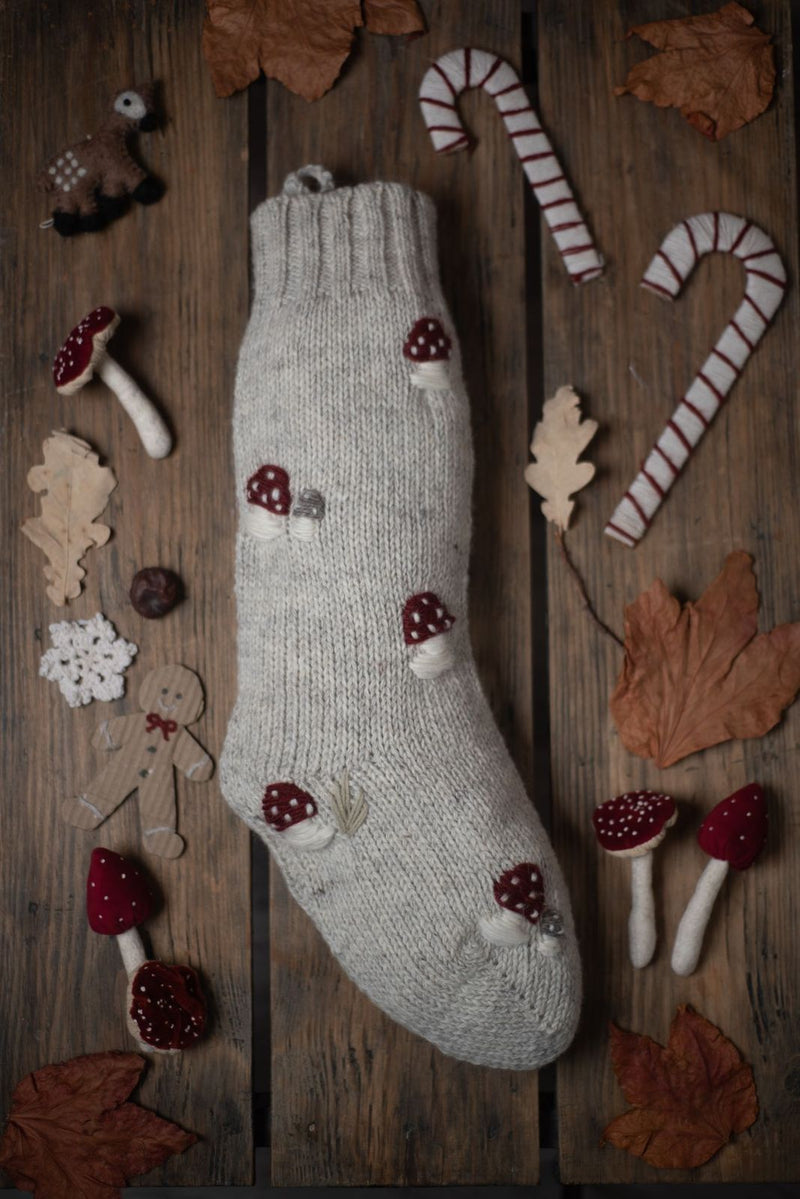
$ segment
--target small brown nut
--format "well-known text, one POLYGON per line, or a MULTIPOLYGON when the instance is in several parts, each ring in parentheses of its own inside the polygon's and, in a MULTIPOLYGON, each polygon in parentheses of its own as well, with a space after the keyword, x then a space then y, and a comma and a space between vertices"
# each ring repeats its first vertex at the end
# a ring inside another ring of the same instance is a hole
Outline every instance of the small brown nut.
POLYGON ((182 598, 183 590, 180 578, 171 570, 160 567, 143 568, 134 576, 130 590, 130 600, 137 613, 148 619, 160 618, 168 614, 182 598))

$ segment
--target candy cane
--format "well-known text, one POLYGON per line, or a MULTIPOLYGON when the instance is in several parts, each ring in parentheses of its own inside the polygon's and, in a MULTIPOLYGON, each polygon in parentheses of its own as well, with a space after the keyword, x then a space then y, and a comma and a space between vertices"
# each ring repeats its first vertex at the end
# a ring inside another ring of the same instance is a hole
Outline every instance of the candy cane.
POLYGON ((513 68, 497 55, 470 48, 464 48, 446 53, 434 63, 423 78, 419 97, 423 115, 436 151, 443 154, 470 146, 470 139, 459 117, 456 102, 461 92, 474 87, 481 87, 495 100, 529 181, 573 282, 581 283, 602 274, 603 264, 549 140, 528 100, 522 84, 513 68))
POLYGON ((714 212, 694 216, 680 222, 666 237, 643 277, 641 285, 668 299, 674 299, 702 255, 716 251, 734 254, 746 267, 745 297, 665 427, 628 491, 605 526, 605 533, 632 548, 643 537, 664 498, 731 389, 781 303, 786 285, 786 271, 771 239, 761 228, 734 214, 714 212))

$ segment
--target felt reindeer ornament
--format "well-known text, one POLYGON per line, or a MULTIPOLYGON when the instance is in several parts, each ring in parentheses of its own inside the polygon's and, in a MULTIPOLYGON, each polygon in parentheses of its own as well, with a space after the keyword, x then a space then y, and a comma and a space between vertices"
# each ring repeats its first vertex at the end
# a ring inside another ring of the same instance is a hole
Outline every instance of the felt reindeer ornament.
POLYGON ((203 687, 198 676, 184 666, 173 664, 152 670, 144 679, 139 694, 141 713, 102 721, 91 743, 108 758, 108 762, 79 795, 66 801, 62 809, 64 820, 76 827, 87 830, 97 828, 134 790, 138 790, 144 847, 161 858, 177 858, 184 850, 184 841, 176 830, 177 820, 174 769, 195 783, 207 781, 213 773, 213 759, 186 729, 201 716, 204 705, 203 687))
POLYGON ((149 205, 160 199, 164 190, 163 185, 134 160, 129 151, 129 139, 137 131, 152 131, 158 124, 153 108, 153 88, 147 86, 122 91, 114 98, 112 113, 94 134, 60 151, 49 160, 39 177, 42 189, 55 198, 51 224, 62 237, 99 230, 126 210, 129 196, 139 203, 149 205))

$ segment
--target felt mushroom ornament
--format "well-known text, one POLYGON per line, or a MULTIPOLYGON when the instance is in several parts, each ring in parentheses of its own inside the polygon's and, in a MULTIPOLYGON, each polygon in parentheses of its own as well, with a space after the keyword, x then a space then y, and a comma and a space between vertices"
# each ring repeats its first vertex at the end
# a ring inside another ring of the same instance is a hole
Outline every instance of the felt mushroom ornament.
POLYGON ((72 331, 54 359, 53 376, 56 389, 62 395, 73 395, 90 381, 96 372, 118 399, 133 422, 143 446, 150 457, 160 459, 168 456, 172 447, 172 438, 163 418, 150 400, 127 372, 123 370, 111 356, 108 350, 108 343, 120 323, 120 316, 110 307, 99 306, 86 315, 72 331))
POLYGON ((206 1004, 197 974, 191 967, 168 965, 147 959, 138 927, 151 915, 154 904, 153 892, 143 873, 124 857, 100 846, 93 851, 87 881, 87 914, 90 927, 100 935, 116 936, 128 979, 127 1000, 129 1029, 144 1049, 165 1053, 173 1053, 194 1046, 206 1030, 206 1004))
POLYGON ((559 951, 564 934, 563 920, 558 912, 545 906, 545 892, 541 869, 534 863, 526 862, 518 864, 500 875, 493 883, 494 899, 500 910, 480 919, 479 925, 482 935, 491 943, 504 948, 513 948, 529 943, 537 931, 536 948, 548 955, 559 951))
POLYGON ((628 923, 630 960, 635 967, 643 968, 651 961, 656 943, 655 909, 652 885, 652 852, 662 841, 678 817, 674 800, 665 794, 648 791, 638 791, 624 794, 604 802, 595 809, 592 816, 593 826, 599 845, 613 857, 629 858, 631 862, 631 909, 628 923))
POLYGON ((269 827, 280 835, 281 840, 299 849, 318 850, 324 849, 334 837, 335 829, 323 821, 318 813, 318 806, 311 795, 291 782, 270 783, 265 790, 262 802, 263 815, 269 827))
POLYGON ((416 321, 409 333, 403 348, 403 354, 415 366, 410 377, 414 386, 426 390, 449 390, 451 386, 449 371, 449 363, 452 347, 452 342, 438 319, 431 317, 424 317, 416 321))
POLYGON ((246 489, 247 506, 244 517, 244 527, 254 537, 260 540, 270 540, 282 534, 287 528, 292 499, 289 484, 289 475, 282 467, 272 464, 264 464, 248 478, 246 489))
POLYGON ((402 623, 405 643, 413 650, 409 663, 412 670, 422 679, 431 679, 441 674, 453 665, 454 656, 450 631, 455 620, 439 597, 432 592, 414 594, 406 602, 403 612, 402 623))
POLYGON ((700 848, 711 857, 698 881, 678 927, 672 954, 672 969, 678 975, 687 976, 693 973, 699 961, 705 931, 718 893, 727 875, 729 867, 741 871, 748 869, 759 855, 766 840, 768 821, 764 791, 758 783, 750 783, 717 804, 701 824, 697 837, 700 848))

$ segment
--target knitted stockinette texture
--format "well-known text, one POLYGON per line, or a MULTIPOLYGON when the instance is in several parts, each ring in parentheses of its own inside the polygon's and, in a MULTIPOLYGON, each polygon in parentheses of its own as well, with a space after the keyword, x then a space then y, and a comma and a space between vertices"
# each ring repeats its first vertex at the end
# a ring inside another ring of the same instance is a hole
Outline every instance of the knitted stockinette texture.
POLYGON ((477 678, 468 637, 467 596, 472 460, 469 415, 455 334, 438 280, 434 209, 428 198, 398 184, 378 183, 334 190, 326 173, 306 167, 284 195, 263 203, 253 215, 254 306, 239 357, 234 411, 235 485, 241 516, 236 559, 239 691, 220 764, 226 800, 271 849, 295 895, 355 983, 391 1017, 457 1058, 494 1067, 529 1070, 565 1051, 575 1031, 580 1007, 580 965, 566 887, 550 845, 497 730, 477 678), (320 495, 314 536, 295 535, 292 501, 309 489, 320 495), (266 537, 247 519, 255 505, 269 526, 266 537), (295 186, 311 173, 320 184, 316 194, 295 186), (535 878, 536 905, 516 894, 535 878), (435 360, 436 374, 426 390, 426 359, 435 360), (425 317, 416 341, 408 334, 425 317))

